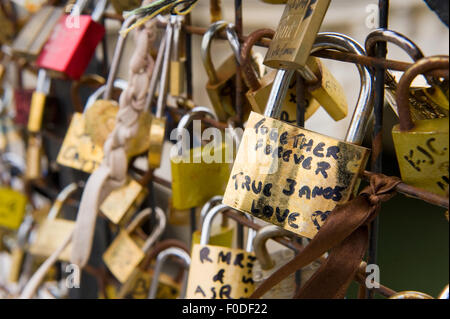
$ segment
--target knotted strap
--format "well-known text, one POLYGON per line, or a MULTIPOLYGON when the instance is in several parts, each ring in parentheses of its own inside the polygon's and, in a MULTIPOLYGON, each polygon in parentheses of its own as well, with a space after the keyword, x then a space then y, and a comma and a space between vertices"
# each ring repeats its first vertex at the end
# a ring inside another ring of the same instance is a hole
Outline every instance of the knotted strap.
POLYGON ((370 185, 363 190, 356 198, 342 205, 336 207, 327 219, 318 233, 299 255, 278 270, 258 287, 250 298, 259 298, 274 286, 292 273, 306 266, 323 255, 326 251, 330 250, 328 258, 317 271, 293 298, 343 298, 352 279, 358 269, 367 248, 368 240, 368 228, 371 221, 376 217, 381 203, 390 199, 396 194, 395 187, 402 181, 398 178, 385 176, 381 174, 374 174, 370 180, 370 185))

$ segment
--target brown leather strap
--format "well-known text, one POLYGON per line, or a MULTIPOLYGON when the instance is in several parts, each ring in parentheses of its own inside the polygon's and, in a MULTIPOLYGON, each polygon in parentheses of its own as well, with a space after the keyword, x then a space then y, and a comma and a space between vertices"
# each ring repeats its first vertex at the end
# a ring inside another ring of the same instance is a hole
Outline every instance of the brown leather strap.
POLYGON ((302 268, 315 260, 331 249, 329 256, 326 261, 315 274, 296 295, 297 298, 339 298, 343 297, 361 262, 367 247, 368 235, 368 225, 377 215, 381 202, 389 200, 395 195, 395 186, 402 182, 399 178, 376 174, 371 176, 370 183, 355 199, 335 208, 317 234, 306 248, 291 261, 282 267, 258 287, 250 298, 259 298, 274 286, 292 273, 302 268))

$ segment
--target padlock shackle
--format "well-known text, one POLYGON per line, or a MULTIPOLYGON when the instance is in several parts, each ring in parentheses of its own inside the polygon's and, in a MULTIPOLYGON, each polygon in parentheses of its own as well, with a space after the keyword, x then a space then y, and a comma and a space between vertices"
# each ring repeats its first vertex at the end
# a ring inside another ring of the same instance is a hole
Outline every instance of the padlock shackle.
POLYGON ((447 285, 440 294, 439 293, 438 299, 449 299, 449 286, 447 283, 447 285))
MULTIPOLYGON (((88 99, 84 108, 84 114, 100 97, 105 92, 106 88, 106 85, 102 85, 104 86, 99 87, 88 99)), ((123 91, 127 88, 128 84, 126 80, 120 79, 116 79, 115 81, 114 79, 113 87, 119 89, 123 91)))
POLYGON ((180 57, 180 40, 182 29, 182 25, 184 20, 184 16, 178 15, 177 15, 174 23, 173 30, 173 38, 172 51, 172 55, 171 60, 174 61, 178 61, 180 57))
MULTIPOLYGON (((114 82, 116 78, 118 71, 121 59, 127 38, 129 32, 124 35, 119 31, 119 36, 115 48, 106 84, 106 88, 103 94, 103 100, 111 100, 114 82)), ((120 30, 121 31, 128 29, 137 19, 136 15, 132 15, 127 18, 123 23, 120 30)))
POLYGON ((389 299, 434 299, 433 297, 427 294, 421 292, 415 291, 402 291, 404 292, 399 292, 389 297, 389 299))
MULTIPOLYGON (((366 66, 356 65, 357 69, 359 73, 361 86, 358 98, 349 127, 346 134, 345 141, 351 143, 359 145, 362 144, 373 109, 374 87, 373 80, 373 76, 370 68, 366 66)), ((312 53, 325 49, 332 49, 364 56, 366 55, 364 48, 357 42, 353 39, 345 35, 337 33, 328 32, 326 33, 319 33, 313 46, 312 53)))
POLYGON ((52 206, 47 216, 47 219, 52 220, 56 219, 57 215, 60 213, 65 202, 78 188, 78 186, 76 183, 72 183, 68 185, 57 195, 57 197, 52 206))
POLYGON ((19 228, 17 232, 17 246, 21 248, 23 248, 27 242, 27 240, 33 228, 34 219, 32 215, 28 214, 24 219, 19 228))
MULTIPOLYGON (((232 28, 234 28, 234 25, 221 20, 216 22, 212 24, 205 33, 202 39, 201 48, 201 54, 203 63, 209 79, 210 83, 218 83, 218 76, 215 69, 211 56, 211 49, 212 41, 215 35, 223 30, 227 29, 227 37, 234 53, 237 58, 241 54, 236 52, 236 45, 232 44, 236 41, 230 41, 232 34, 232 28)), ((240 50, 237 51, 240 52, 240 50)))
POLYGON ((205 203, 201 210, 199 223, 201 224, 199 225, 203 225, 203 224, 205 217, 210 210, 215 206, 222 203, 223 197, 224 196, 219 195, 213 197, 205 203))
POLYGON ((445 78, 449 79, 449 56, 432 56, 430 57, 426 57, 416 62, 404 72, 398 84, 396 100, 398 109, 400 126, 400 131, 404 132, 412 130, 415 126, 410 113, 409 93, 409 89, 413 80, 419 75, 432 71, 440 69, 446 71, 445 78))
POLYGON ((174 25, 177 19, 175 15, 171 15, 168 23, 166 29, 165 36, 166 34, 165 43, 164 54, 161 69, 157 103, 156 114, 155 113, 156 118, 161 119, 163 118, 166 105, 168 88, 169 83, 170 71, 170 64, 172 48, 173 37, 174 31, 174 25))
POLYGON ((186 293, 187 279, 187 273, 189 269, 191 261, 189 254, 184 250, 179 248, 171 247, 159 253, 156 259, 156 264, 151 285, 149 290, 148 299, 156 299, 157 288, 159 283, 159 279, 163 265, 169 257, 173 256, 178 258, 183 261, 185 269, 183 283, 182 287, 180 291, 180 298, 184 299, 186 293))
POLYGON ((164 55, 166 43, 166 34, 164 34, 161 40, 158 51, 155 63, 153 69, 147 94, 144 112, 148 112, 151 108, 151 104, 156 91, 157 83, 158 85, 158 80, 160 77, 161 71, 164 55))
POLYGON ((188 113, 183 116, 180 120, 177 126, 177 130, 180 132, 182 129, 186 129, 192 122, 195 119, 203 116, 211 116, 214 120, 218 120, 218 118, 216 114, 209 108, 204 106, 196 106, 188 113))
POLYGON ((255 254, 263 270, 267 270, 271 269, 275 266, 275 262, 270 255, 267 248, 266 244, 268 240, 277 237, 286 237, 284 236, 294 237, 292 233, 287 231, 280 227, 275 225, 267 225, 260 229, 257 233, 255 237, 253 246, 255 254))
POLYGON ((248 36, 246 40, 242 45, 241 54, 242 68, 244 79, 249 87, 250 90, 255 91, 259 90, 261 87, 261 83, 258 78, 257 74, 252 66, 250 58, 251 56, 251 51, 254 45, 263 38, 273 39, 275 32, 274 30, 266 28, 260 29, 253 32, 248 36))
MULTIPOLYGON (((211 236, 211 231, 212 223, 215 217, 220 213, 233 208, 223 204, 221 204, 212 208, 207 214, 204 219, 201 232, 200 245, 208 245, 209 240, 211 236)), ((247 241, 245 251, 250 253, 253 249, 253 242, 257 232, 253 229, 249 229, 248 232, 247 241)), ((253 222, 253 217, 245 213, 240 212, 248 219, 253 222)))

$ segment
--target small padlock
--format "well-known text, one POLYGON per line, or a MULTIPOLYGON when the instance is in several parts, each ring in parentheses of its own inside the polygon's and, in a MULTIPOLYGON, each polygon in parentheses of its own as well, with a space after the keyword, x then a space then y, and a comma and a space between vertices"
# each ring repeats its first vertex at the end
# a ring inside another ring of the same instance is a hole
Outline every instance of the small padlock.
POLYGON ((183 39, 185 39, 182 26, 184 20, 184 16, 177 15, 173 28, 173 40, 171 57, 170 66, 170 94, 175 97, 180 97, 184 93, 185 89, 185 84, 186 76, 185 72, 186 64, 186 57, 185 52, 184 43, 183 39))
MULTIPOLYGON (((58 218, 58 216, 62 210, 64 204, 67 200, 78 188, 77 183, 72 183, 65 187, 58 195, 50 210, 48 215, 41 225, 39 225, 35 236, 35 240, 30 244, 29 252, 34 255, 47 258, 53 254, 67 239, 67 237, 71 235, 75 226, 75 221, 58 218)), ((71 244, 69 244, 58 257, 59 260, 66 261, 70 261, 71 249, 71 244)))
POLYGON ((314 79, 315 77, 312 71, 306 65, 309 58, 311 49, 329 6, 331 0, 317 0, 313 1, 297 0, 288 0, 284 11, 274 37, 265 58, 264 64, 273 68, 280 69, 297 69, 307 81, 314 79))
POLYGON ((63 14, 63 9, 55 6, 43 6, 40 10, 33 14, 14 40, 12 44, 12 50, 14 55, 25 58, 29 61, 34 61, 40 54, 42 49, 49 38, 53 29, 63 14))
MULTIPOLYGON (((211 245, 218 246, 227 247, 231 248, 233 243, 234 229, 228 225, 228 220, 222 214, 222 221, 221 225, 216 229, 213 224, 211 234, 209 242, 211 245)), ((216 206, 222 203, 223 196, 214 196, 207 202, 205 204, 201 209, 199 225, 200 225, 200 230, 193 232, 192 236, 191 247, 195 244, 200 244, 201 235, 201 231, 205 218, 211 209, 216 206)))
MULTIPOLYGON (((305 121, 316 112, 321 104, 332 118, 337 121, 345 118, 348 112, 348 107, 344 91, 341 85, 321 62, 316 57, 310 57, 307 62, 309 69, 316 74, 318 79, 317 83, 309 85, 306 94, 307 105, 305 111, 305 121)), ((260 29, 249 35, 242 47, 241 58, 243 62, 244 73, 244 77, 250 89, 246 94, 246 96, 252 106, 253 111, 263 114, 276 73, 276 71, 272 71, 259 80, 256 75, 248 60, 251 49, 255 43, 263 37, 273 37, 274 31, 267 29, 260 29)), ((280 119, 289 123, 296 123, 297 114, 297 103, 296 78, 293 77, 283 103, 283 108, 280 119)))
MULTIPOLYGON (((210 210, 206 217, 203 224, 200 244, 194 245, 191 256, 191 265, 189 273, 186 297, 189 299, 227 299, 248 298, 252 293, 254 289, 254 285, 252 277, 252 269, 256 258, 252 252, 253 241, 255 234, 254 229, 249 229, 246 246, 246 250, 209 245, 208 243, 211 231, 211 227, 213 220, 219 213, 229 209, 226 205, 219 205, 210 210)), ((244 214, 246 218, 252 219, 249 215, 244 214)))
POLYGON ((140 207, 148 193, 146 189, 140 184, 131 178, 125 185, 111 192, 101 205, 100 210, 111 222, 117 225, 123 225, 127 223, 135 212, 140 207))
MULTIPOLYGON (((448 107, 449 103, 448 99, 445 95, 442 83, 430 77, 426 77, 429 87, 411 87, 409 94, 409 99, 411 107, 411 116, 414 121, 438 118, 449 117, 448 107)), ((384 41, 393 43, 401 48, 415 61, 422 59, 424 55, 419 47, 412 41, 405 36, 397 32, 384 29, 376 29, 367 36, 365 45, 367 54, 374 57, 376 44, 384 41)), ((394 112, 398 117, 398 109, 396 101, 396 91, 398 85, 395 76, 397 74, 386 71, 386 98, 394 112)))
MULTIPOLYGON (((277 120, 281 112, 283 100, 292 75, 294 71, 282 70, 278 71, 264 116, 252 112, 247 125, 244 134, 224 197, 223 203, 302 236, 312 239, 335 206, 349 200, 358 185, 359 177, 367 162, 370 151, 363 147, 359 146, 362 142, 372 109, 373 87, 371 73, 367 67, 357 66, 361 80, 361 90, 353 116, 344 141, 318 134, 277 120)), ((333 33, 317 35, 313 51, 331 48, 364 56, 364 49, 353 40, 343 35, 333 33)))
POLYGON ((84 72, 88 65, 93 55, 98 44, 102 39, 105 33, 105 29, 102 24, 98 23, 102 16, 107 4, 107 0, 98 0, 92 15, 80 15, 88 1, 83 0, 79 0, 73 7, 71 14, 60 17, 49 38, 36 61, 37 67, 63 73, 71 79, 78 80, 84 72))
MULTIPOLYGON (((268 278, 282 266, 294 258, 295 253, 293 251, 287 248, 280 249, 270 255, 265 244, 269 238, 291 236, 293 234, 275 225, 269 225, 260 229, 257 233, 254 242, 254 249, 257 260, 253 268, 253 279, 255 283, 255 287, 257 287, 268 278)), ((292 273, 260 298, 267 299, 290 299, 294 295, 296 287, 295 273, 292 273)))
POLYGON ((392 131, 393 138, 398 162, 402 179, 406 183, 429 191, 441 195, 446 196, 448 191, 449 179, 449 119, 445 118, 426 120, 412 122, 408 96, 410 84, 418 74, 424 73, 436 69, 448 70, 449 57, 436 56, 421 59, 408 69, 402 77, 399 83, 397 93, 397 103, 398 107, 400 124, 395 126, 392 131))
POLYGON ((132 233, 146 220, 150 217, 151 209, 146 209, 139 213, 130 223, 125 230, 121 229, 118 235, 103 255, 103 260, 110 271, 121 283, 125 283, 132 275, 143 259, 146 253, 156 241, 157 241, 164 231, 166 226, 166 217, 164 212, 159 207, 155 207, 155 211, 158 222, 152 233, 144 243, 138 243, 135 238, 131 237, 132 233))
POLYGON ((156 264, 152 281, 148 295, 148 299, 156 299, 157 295, 159 281, 163 265, 169 257, 176 257, 181 260, 182 260, 184 268, 184 275, 182 281, 182 286, 178 298, 180 299, 184 299, 186 292, 187 273, 191 264, 191 260, 189 254, 185 251, 179 248, 171 247, 159 253, 156 260, 156 264))
POLYGON ((27 198, 25 195, 20 192, 13 189, 4 187, 0 187, 0 229, 2 228, 10 230, 17 230, 20 226, 24 217, 26 212, 27 198))
MULTIPOLYGON (((208 81, 206 89, 214 110, 217 116, 220 121, 225 121, 236 114, 235 107, 235 79, 238 61, 240 63, 240 46, 234 29, 234 25, 223 21, 218 21, 210 26, 203 37, 201 47, 202 60, 208 77, 208 81), (223 64, 221 64, 219 68, 215 69, 214 65, 211 58, 211 49, 212 41, 215 35, 226 29, 227 37, 234 54, 227 58, 223 64)), ((243 101, 244 119, 251 108, 247 101, 243 101)))
POLYGON ((186 129, 197 115, 208 115, 217 119, 212 111, 205 107, 195 107, 180 120, 177 130, 177 137, 181 136, 181 142, 182 147, 178 148, 179 154, 171 154, 172 190, 172 200, 174 209, 183 210, 200 206, 213 196, 223 194, 230 172, 230 164, 225 160, 227 153, 227 144, 222 142, 219 144, 215 141, 212 149, 210 149, 208 155, 214 152, 214 157, 211 162, 205 161, 204 147, 195 145, 198 144, 194 141, 194 148, 185 149, 183 144, 186 143, 186 129))

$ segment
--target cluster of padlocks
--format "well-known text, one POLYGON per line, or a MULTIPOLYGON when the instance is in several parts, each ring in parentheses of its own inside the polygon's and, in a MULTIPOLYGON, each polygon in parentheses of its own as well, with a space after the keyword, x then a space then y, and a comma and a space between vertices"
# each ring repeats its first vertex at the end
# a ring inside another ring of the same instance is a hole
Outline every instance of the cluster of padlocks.
MULTIPOLYGON (((212 24, 203 29, 190 23, 197 1, 164 0, 32 1, 2 1, 0 5, 0 83, 0 298, 70 298, 83 284, 83 275, 96 278, 87 285, 98 292, 98 297, 143 299, 338 298, 344 296, 350 282, 355 281, 365 288, 366 278, 368 232, 381 203, 400 191, 448 210, 449 160, 449 120, 448 55, 426 57, 414 42, 396 31, 380 28, 369 33, 363 45, 343 33, 319 32, 331 0, 261 0, 286 7, 276 30, 260 29, 243 36, 242 26, 221 20, 221 1, 210 0, 212 24), (370 171, 369 161, 380 154, 380 137, 368 130, 375 118, 381 83, 381 108, 385 97, 400 122, 391 129, 401 178, 382 175, 380 171, 370 171), (346 90, 318 56, 354 63, 361 85, 355 107, 347 102, 346 90), (344 140, 338 139, 302 128, 306 122, 321 106, 334 121, 351 118, 344 140), (197 72, 207 72, 206 92, 211 105, 197 106, 192 93, 192 76, 197 72), (116 19, 122 24, 110 62, 106 60, 105 19, 116 19), (382 48, 389 42, 401 48, 413 59, 413 63, 386 60, 382 48), (213 62, 212 45, 220 40, 228 42, 232 53, 218 68, 213 62), (63 96, 71 106, 64 109, 53 96, 62 83, 70 88, 71 96, 63 96), (21 85, 24 69, 37 75, 36 88, 30 91, 21 85), (154 174, 164 163, 170 166, 171 181, 154 174), (122 59, 127 38, 134 37, 134 47, 128 59, 122 59), (169 190, 167 210, 160 207, 161 185, 169 190), (263 63, 253 49, 255 45, 268 47, 263 63), (193 55, 200 53, 205 68, 193 68, 193 55), (128 79, 118 79, 119 65, 127 65, 128 79), (173 235, 179 227, 189 234, 189 241, 173 235), (202 36, 201 48, 192 47, 191 36, 202 36), (267 245, 270 238, 285 247, 274 251, 267 245), (373 135, 373 150, 363 146, 364 138, 373 135), (19 20, 17 2, 27 14, 19 20), (103 62, 94 53, 103 47, 103 62), (427 80, 415 85, 420 74, 427 80)), ((370 289, 392 299, 433 298, 427 294, 413 291, 396 292, 373 281, 370 289)), ((448 298, 448 284, 439 298, 448 298)))

